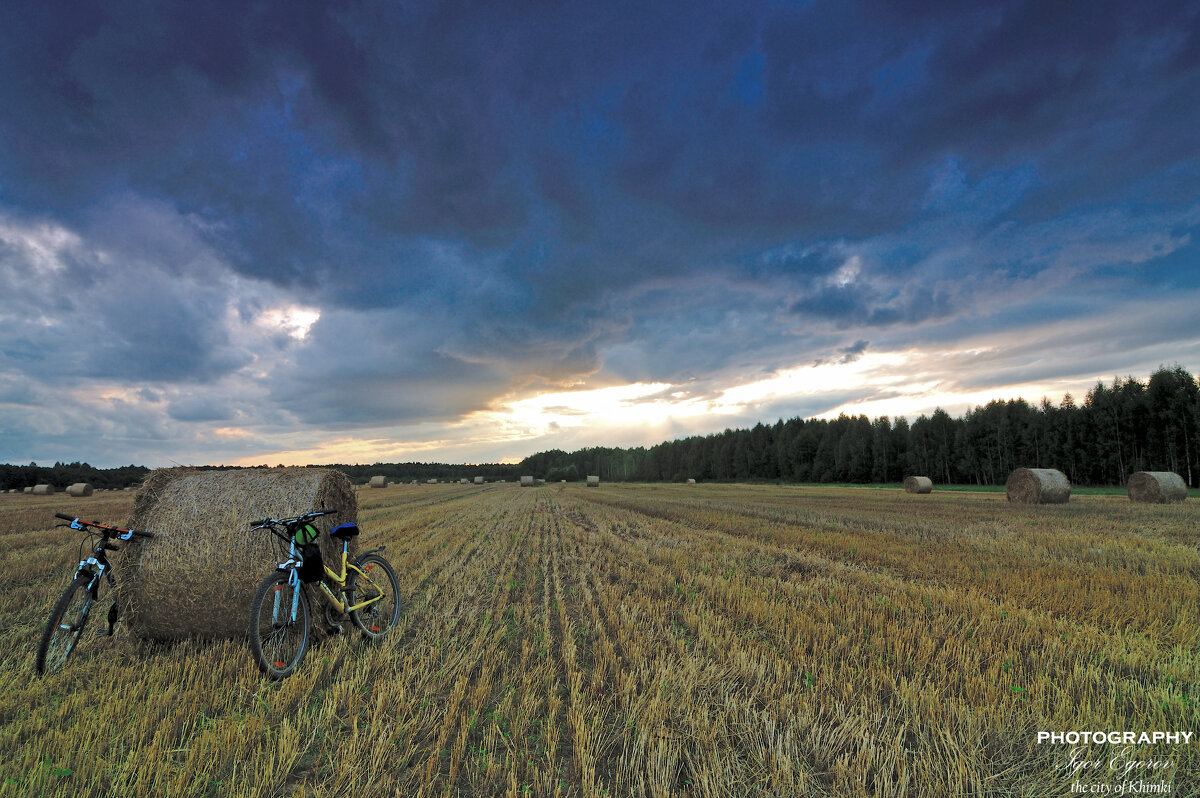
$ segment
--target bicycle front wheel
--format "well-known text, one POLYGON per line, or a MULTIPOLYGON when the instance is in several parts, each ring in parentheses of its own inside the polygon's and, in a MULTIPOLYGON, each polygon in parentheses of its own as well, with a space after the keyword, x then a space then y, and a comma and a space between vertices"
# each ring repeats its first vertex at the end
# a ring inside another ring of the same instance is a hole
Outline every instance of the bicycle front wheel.
POLYGON ((91 577, 85 573, 76 576, 57 601, 45 628, 37 650, 36 669, 39 675, 57 671, 74 650, 82 634, 91 606, 93 597, 89 588, 91 577))
POLYGON ((378 596, 377 600, 363 608, 348 612, 351 620, 368 640, 378 639, 388 632, 398 621, 401 607, 398 579, 388 561, 378 554, 371 553, 362 557, 354 563, 367 575, 366 579, 355 572, 347 588, 347 596, 350 603, 365 601, 378 596))
POLYGON ((249 622, 250 645, 253 658, 261 671, 270 679, 279 680, 291 675, 303 659, 308 648, 310 624, 307 601, 300 584, 291 585, 289 571, 275 571, 260 584, 252 601, 249 622))

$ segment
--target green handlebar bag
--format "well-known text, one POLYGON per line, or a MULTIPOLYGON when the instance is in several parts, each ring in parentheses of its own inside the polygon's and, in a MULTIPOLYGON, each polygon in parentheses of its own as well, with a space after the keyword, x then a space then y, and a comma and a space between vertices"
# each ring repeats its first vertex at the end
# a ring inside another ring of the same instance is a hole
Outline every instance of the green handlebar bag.
POLYGON ((315 526, 310 523, 304 523, 296 528, 294 534, 294 539, 297 544, 302 545, 309 544, 316 540, 319 534, 319 530, 315 526))

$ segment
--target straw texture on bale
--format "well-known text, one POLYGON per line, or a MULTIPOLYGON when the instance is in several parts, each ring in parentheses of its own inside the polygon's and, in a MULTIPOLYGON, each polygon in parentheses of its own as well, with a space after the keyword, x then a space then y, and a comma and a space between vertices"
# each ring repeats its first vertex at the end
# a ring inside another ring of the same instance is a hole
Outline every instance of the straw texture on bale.
MULTIPOLYGON (((158 640, 239 638, 246 636, 250 601, 258 584, 278 562, 269 534, 263 530, 249 533, 250 522, 266 517, 285 518, 322 508, 339 510, 337 514, 316 519, 323 558, 334 568, 340 559, 340 545, 326 534, 336 524, 357 521, 357 500, 347 475, 330 469, 289 468, 200 471, 184 467, 152 471, 136 495, 127 525, 154 532, 154 539, 133 538, 116 567, 121 584, 122 620, 138 638, 158 640)), ((323 634, 324 602, 309 590, 310 617, 315 635, 323 634)), ((358 537, 350 541, 351 558, 356 554, 358 537)))
POLYGON ((924 476, 909 476, 904 479, 904 488, 908 493, 919 494, 927 494, 931 493, 933 486, 932 480, 924 476))
POLYGON ((45 484, 41 484, 33 487, 31 492, 35 495, 51 495, 55 493, 55 489, 53 485, 45 484))
POLYGON ((93 486, 89 483, 76 483, 66 487, 66 493, 73 497, 85 497, 93 495, 93 486))
POLYGON ((1008 501, 1027 504, 1051 504, 1068 502, 1071 491, 1071 485, 1066 475, 1057 469, 1027 468, 1018 468, 1011 473, 1006 483, 1006 493, 1008 501))
POLYGON ((588 475, 587 478, 586 483, 588 487, 595 487, 600 485, 600 479, 598 475, 588 475))
POLYGON ((387 483, 386 477, 381 475, 371 477, 369 482, 370 488, 382 488, 386 487, 387 483))
POLYGON ((522 487, 530 486, 534 486, 534 479, 532 475, 524 475, 520 477, 520 483, 522 487))
POLYGON ((1153 472, 1139 471, 1132 475, 1127 484, 1128 495, 1131 501, 1145 503, 1173 503, 1185 501, 1187 495, 1187 485, 1179 474, 1172 472, 1153 472))

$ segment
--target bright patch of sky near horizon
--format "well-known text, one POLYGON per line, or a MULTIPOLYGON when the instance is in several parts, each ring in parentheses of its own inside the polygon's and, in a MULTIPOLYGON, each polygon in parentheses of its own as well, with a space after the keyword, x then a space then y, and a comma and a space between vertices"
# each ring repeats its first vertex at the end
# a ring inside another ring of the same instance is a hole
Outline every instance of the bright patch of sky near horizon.
POLYGON ((681 12, 655 5, 462 8, 441 4, 262 5, 165 3, 133 14, 119 5, 73 7, 66 15, 25 3, 0 12, 0 202, 0 462, 88 460, 92 465, 405 461, 511 462, 542 449, 643 444, 796 416, 957 414, 993 399, 1059 400, 1119 375, 1145 378, 1160 365, 1200 368, 1200 9, 1194 4, 1051 6, 1010 1, 959 6, 700 4, 681 12))

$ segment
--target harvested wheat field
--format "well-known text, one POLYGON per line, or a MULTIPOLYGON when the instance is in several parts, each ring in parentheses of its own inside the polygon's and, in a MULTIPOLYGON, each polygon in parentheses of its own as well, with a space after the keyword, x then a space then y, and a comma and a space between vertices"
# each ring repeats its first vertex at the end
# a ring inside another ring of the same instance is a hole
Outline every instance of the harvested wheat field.
MULTIPOLYGON (((598 491, 578 485, 407 486, 360 493, 362 548, 385 544, 407 600, 399 626, 381 645, 366 646, 353 634, 318 645, 294 677, 277 684, 261 680, 243 642, 140 643, 123 628, 113 640, 88 637, 61 672, 39 680, 32 673, 38 632, 78 559, 78 533, 51 527, 53 511, 73 511, 71 497, 2 497, 0 528, 0 795, 399 796, 1043 796, 1070 795, 1074 784, 1168 783, 1174 796, 1200 793, 1199 556, 1196 503, 1147 506, 1120 497, 1074 496, 1064 505, 1009 504, 1003 494, 725 485, 609 485, 598 491), (1038 732, 1195 732, 1189 745, 1083 745, 1078 758, 1099 761, 1099 769, 1070 772, 1071 745, 1038 743, 1038 732), (1120 755, 1123 762, 1166 762, 1169 767, 1118 772, 1109 766, 1120 755)), ((131 507, 130 494, 88 498, 86 517, 121 522, 131 507)))

